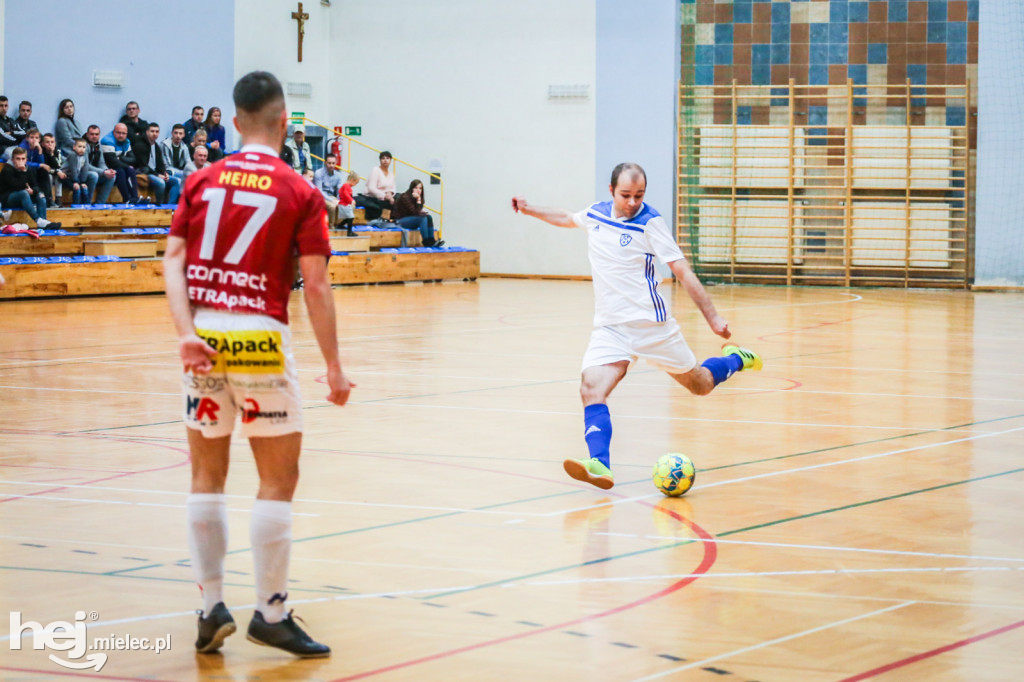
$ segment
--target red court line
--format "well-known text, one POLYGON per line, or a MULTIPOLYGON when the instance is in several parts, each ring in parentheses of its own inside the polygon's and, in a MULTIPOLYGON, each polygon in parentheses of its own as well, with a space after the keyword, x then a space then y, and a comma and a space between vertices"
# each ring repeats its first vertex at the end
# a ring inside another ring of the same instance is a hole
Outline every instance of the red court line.
POLYGON ((813 329, 840 324, 867 317, 872 315, 860 315, 862 316, 851 317, 834 321, 820 323, 806 327, 771 333, 757 337, 758 340, 765 341, 767 342, 767 338, 772 336, 796 333, 813 329))
POLYGON ((139 678, 103 675, 89 675, 82 672, 77 672, 63 671, 58 669, 50 670, 34 669, 0 666, 0 670, 11 671, 26 673, 35 673, 46 676, 72 676, 85 679, 110 680, 136 682, 171 682, 169 681, 162 681, 152 677, 139 678))
MULTIPOLYGON (((140 470, 124 472, 101 478, 83 482, 75 485, 89 485, 139 474, 150 473, 181 467, 190 464, 189 452, 185 449, 173 446, 128 438, 122 438, 99 435, 56 432, 49 433, 37 432, 37 435, 50 435, 55 437, 90 438, 140 444, 172 450, 186 455, 185 460, 171 465, 140 470)), ((0 503, 15 501, 29 497, 67 490, 67 485, 44 490, 36 491, 23 496, 2 498, 0 503)))
POLYGON ((699 566, 686 578, 680 580, 661 590, 636 601, 627 603, 605 611, 549 626, 449 650, 336 679, 332 682, 343 682, 365 678, 442 659, 463 653, 570 627, 578 624, 603 618, 647 604, 679 590, 698 579, 702 575, 708 572, 717 559, 717 547, 712 536, 705 530, 688 519, 671 510, 647 503, 641 503, 660 512, 665 513, 688 526, 703 541, 704 556, 699 566))
POLYGON ((1024 626, 1024 619, 1017 622, 956 642, 908 657, 844 679, 838 682, 855 682, 871 678, 938 655, 1018 628, 1024 626))

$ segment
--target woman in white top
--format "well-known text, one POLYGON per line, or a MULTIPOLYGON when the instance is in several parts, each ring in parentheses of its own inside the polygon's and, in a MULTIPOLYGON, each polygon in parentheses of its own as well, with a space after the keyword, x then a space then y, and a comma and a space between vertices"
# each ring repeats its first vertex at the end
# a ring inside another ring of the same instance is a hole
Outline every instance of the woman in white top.
POLYGON ((381 217, 381 209, 390 209, 394 207, 396 183, 394 171, 391 167, 393 157, 389 151, 382 151, 379 156, 380 165, 372 170, 367 181, 367 192, 357 197, 357 205, 364 207, 367 221, 381 217))

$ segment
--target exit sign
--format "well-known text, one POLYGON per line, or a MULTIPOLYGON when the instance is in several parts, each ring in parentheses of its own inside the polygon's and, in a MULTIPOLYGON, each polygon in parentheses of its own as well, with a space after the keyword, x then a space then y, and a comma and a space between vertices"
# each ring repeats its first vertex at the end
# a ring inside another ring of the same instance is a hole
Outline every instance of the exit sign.
POLYGON ((344 134, 350 136, 361 136, 361 126, 344 126, 344 134))

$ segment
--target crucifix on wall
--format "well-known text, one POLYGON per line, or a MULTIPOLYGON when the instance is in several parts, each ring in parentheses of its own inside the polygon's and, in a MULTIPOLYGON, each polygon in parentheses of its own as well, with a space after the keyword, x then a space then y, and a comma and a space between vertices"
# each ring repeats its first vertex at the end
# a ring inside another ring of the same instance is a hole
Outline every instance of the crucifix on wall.
POLYGON ((295 19, 298 23, 298 62, 302 62, 302 48, 305 30, 304 26, 305 21, 309 19, 309 14, 303 12, 303 2, 298 2, 298 12, 291 12, 291 18, 295 19))

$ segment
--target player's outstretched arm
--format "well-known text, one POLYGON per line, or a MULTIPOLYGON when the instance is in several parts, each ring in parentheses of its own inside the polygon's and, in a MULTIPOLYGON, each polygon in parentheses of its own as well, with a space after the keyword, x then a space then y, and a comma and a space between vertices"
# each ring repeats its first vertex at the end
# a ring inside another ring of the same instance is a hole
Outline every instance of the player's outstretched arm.
POLYGON ((174 324, 179 337, 179 354, 185 371, 200 374, 208 373, 213 367, 212 358, 216 357, 216 352, 196 334, 190 300, 189 301, 185 271, 186 257, 186 242, 182 237, 169 236, 163 262, 164 267, 165 289, 174 324))
POLYGON ((570 228, 578 227, 573 218, 573 213, 564 209, 540 207, 536 207, 529 204, 525 198, 521 196, 512 197, 512 207, 514 211, 543 220, 557 227, 570 228))
POLYGON ((334 302, 327 271, 327 259, 322 255, 300 256, 299 265, 303 280, 305 302, 318 344, 327 366, 327 379, 330 390, 327 400, 339 406, 346 404, 354 384, 349 382, 342 369, 339 357, 336 330, 336 320, 334 302))
POLYGON ((667 263, 669 267, 682 284, 687 293, 702 313, 713 332, 720 337, 727 339, 731 336, 727 321, 717 312, 709 295, 684 258, 667 263))

